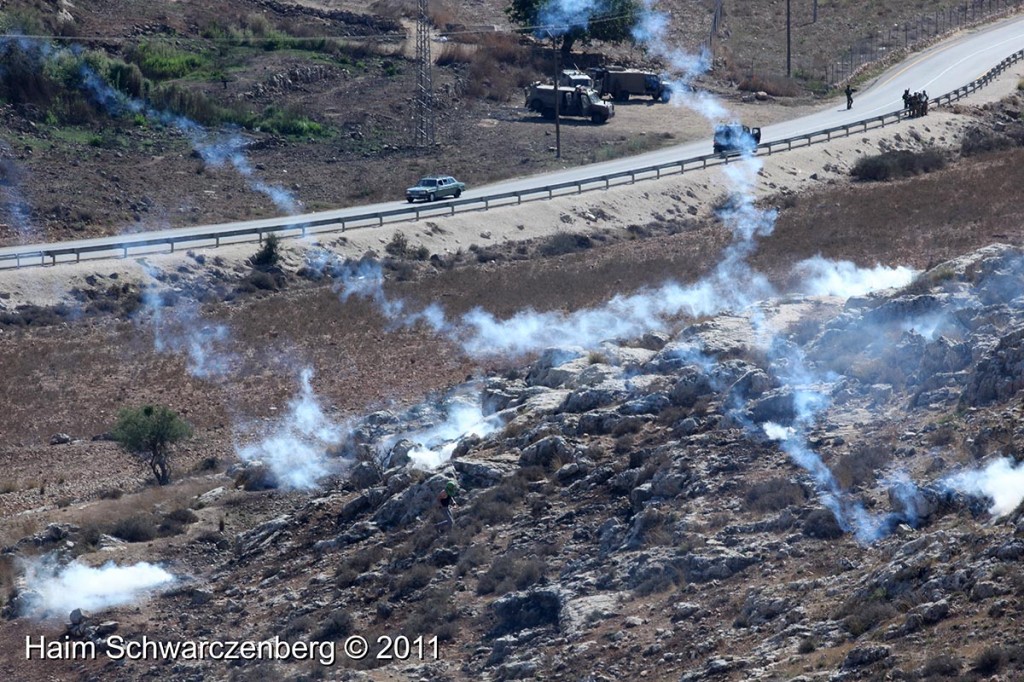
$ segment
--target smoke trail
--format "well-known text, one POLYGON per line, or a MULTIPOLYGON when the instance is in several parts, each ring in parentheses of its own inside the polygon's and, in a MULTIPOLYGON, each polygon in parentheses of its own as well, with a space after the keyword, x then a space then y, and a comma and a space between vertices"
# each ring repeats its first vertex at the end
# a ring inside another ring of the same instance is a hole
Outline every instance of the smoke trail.
POLYGON ((601 9, 597 0, 549 0, 540 7, 538 14, 538 21, 545 29, 538 31, 542 34, 561 35, 570 31, 586 29, 593 14, 601 9))
POLYGON ((800 286, 801 292, 814 295, 840 296, 845 298, 864 295, 874 291, 907 286, 920 272, 903 266, 892 268, 879 264, 872 268, 859 268, 850 261, 833 261, 817 256, 797 263, 794 270, 804 278, 800 286))
MULTIPOLYGON (((225 378, 237 358, 229 348, 230 338, 229 330, 225 325, 204 320, 198 312, 199 304, 193 301, 178 300, 176 292, 160 291, 154 281, 142 293, 143 309, 151 314, 151 324, 154 336, 154 347, 157 352, 184 353, 187 358, 187 369, 192 376, 208 379, 225 378)), ((156 280, 156 270, 145 264, 144 269, 149 276, 156 280)))
POLYGON ((405 301, 388 297, 383 288, 384 276, 381 266, 374 261, 365 259, 357 262, 339 262, 334 258, 326 263, 320 263, 318 267, 328 269, 335 279, 332 289, 343 303, 353 296, 369 297, 377 306, 386 319, 399 326, 410 327, 422 322, 438 333, 450 331, 450 326, 441 307, 436 304, 431 304, 418 311, 410 310, 405 301))
MULTIPOLYGON (((13 160, 5 159, 0 159, 0 203, 3 206, 18 239, 22 244, 35 238, 35 231, 31 222, 29 206, 18 188, 22 181, 22 170, 16 166, 13 160)), ((13 156, 13 152, 6 141, 0 139, 0 151, 6 156, 13 156)))
POLYGON ((697 112, 708 120, 714 122, 724 120, 730 112, 711 93, 693 88, 693 81, 711 69, 711 54, 706 49, 694 54, 670 45, 667 36, 669 18, 667 14, 655 8, 655 0, 644 0, 643 5, 632 31, 635 41, 647 47, 649 52, 662 58, 672 70, 671 75, 673 96, 671 100, 676 106, 685 106, 697 112))
POLYGON ((440 468, 450 460, 453 452, 462 440, 469 437, 485 437, 503 426, 501 419, 495 415, 484 415, 480 394, 476 393, 470 396, 456 396, 448 400, 443 408, 447 416, 444 421, 431 427, 414 432, 402 434, 388 440, 392 443, 401 440, 408 440, 418 444, 408 452, 412 467, 429 471, 440 468))
POLYGON ((988 511, 994 516, 1003 516, 1012 512, 1019 507, 1024 499, 1024 462, 1016 463, 1007 456, 993 461, 983 469, 960 472, 944 480, 945 484, 959 491, 970 494, 979 494, 991 498, 992 503, 988 511))
POLYGON ((128 566, 118 566, 112 561, 99 568, 93 568, 76 561, 64 566, 58 566, 54 560, 45 558, 25 561, 24 574, 28 590, 22 593, 23 604, 22 615, 38 618, 63 617, 76 608, 92 611, 97 611, 137 601, 146 597, 157 590, 172 585, 176 580, 175 576, 159 566, 147 562, 143 562, 128 566))
POLYGON ((311 384, 312 370, 306 369, 301 372, 301 390, 299 395, 289 403, 288 414, 281 418, 270 434, 257 443, 245 446, 236 446, 236 452, 240 458, 248 462, 261 462, 269 467, 279 485, 286 488, 306 490, 315 488, 321 479, 337 471, 336 462, 327 458, 327 449, 342 442, 344 429, 328 418, 319 404, 311 384))
MULTIPOLYGON (((158 109, 111 86, 83 60, 79 65, 77 86, 97 105, 114 117, 135 114, 140 114, 157 123, 176 128, 189 139, 193 147, 206 162, 214 166, 230 163, 246 180, 252 190, 265 195, 282 211, 288 214, 296 214, 300 206, 288 191, 279 186, 269 184, 255 177, 253 170, 241 150, 242 146, 241 138, 236 133, 212 139, 210 134, 203 126, 181 115, 158 109)), ((0 45, 6 46, 14 44, 42 68, 44 63, 64 59, 78 59, 83 49, 78 46, 68 48, 56 47, 37 39, 8 35, 0 38, 0 45)))

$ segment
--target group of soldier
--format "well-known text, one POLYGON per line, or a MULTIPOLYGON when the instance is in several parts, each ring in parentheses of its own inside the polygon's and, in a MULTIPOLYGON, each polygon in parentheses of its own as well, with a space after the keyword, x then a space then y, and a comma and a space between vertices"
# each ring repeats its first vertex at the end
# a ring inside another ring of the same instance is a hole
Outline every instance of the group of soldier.
POLYGON ((926 91, 911 93, 907 88, 902 95, 905 109, 909 110, 911 117, 918 117, 927 115, 928 111, 928 105, 929 99, 926 91))

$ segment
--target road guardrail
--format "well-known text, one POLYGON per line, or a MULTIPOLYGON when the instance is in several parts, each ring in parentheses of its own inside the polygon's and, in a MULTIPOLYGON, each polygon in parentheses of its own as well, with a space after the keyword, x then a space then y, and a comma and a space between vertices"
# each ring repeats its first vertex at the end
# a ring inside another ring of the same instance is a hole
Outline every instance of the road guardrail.
MULTIPOLYGON (((84 258, 127 257, 152 253, 171 252, 183 248, 204 248, 223 244, 257 240, 261 243, 266 235, 305 237, 315 233, 344 231, 478 210, 482 210, 598 190, 606 190, 612 187, 729 163, 743 157, 736 155, 708 154, 695 157, 516 191, 497 193, 475 198, 453 199, 442 204, 430 203, 342 217, 313 214, 273 219, 260 226, 230 229, 230 225, 212 226, 208 232, 195 233, 193 228, 183 228, 177 233, 156 237, 146 235, 109 237, 85 246, 67 242, 40 247, 36 245, 0 254, 0 268, 49 265, 80 261, 84 258)), ((770 155, 897 123, 911 116, 907 108, 841 125, 783 139, 760 143, 752 152, 756 155, 770 155)), ((950 105, 987 85, 1004 71, 1024 58, 1023 49, 1005 58, 981 77, 962 87, 929 100, 929 104, 935 106, 950 105)))

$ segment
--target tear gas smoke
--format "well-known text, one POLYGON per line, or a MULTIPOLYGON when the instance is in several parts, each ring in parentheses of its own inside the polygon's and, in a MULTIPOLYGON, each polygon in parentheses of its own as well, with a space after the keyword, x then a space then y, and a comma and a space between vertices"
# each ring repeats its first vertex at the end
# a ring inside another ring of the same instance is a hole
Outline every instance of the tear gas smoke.
POLYGON ((575 29, 584 29, 588 26, 591 15, 600 10, 600 6, 597 0, 550 0, 540 7, 538 14, 538 21, 544 27, 538 30, 538 35, 561 35, 575 29))
MULTIPOLYGON (((23 243, 29 241, 35 237, 35 231, 31 222, 29 206, 19 190, 19 186, 22 181, 22 169, 16 166, 13 160, 0 159, 0 205, 4 210, 0 211, 0 219, 4 218, 5 214, 19 241, 23 243)), ((9 144, 0 139, 0 152, 13 157, 9 144)))
POLYGON ((445 406, 446 420, 436 425, 416 432, 403 434, 389 440, 396 442, 400 440, 410 440, 418 445, 408 452, 412 467, 429 471, 440 468, 448 462, 459 443, 466 438, 474 436, 483 438, 501 427, 501 420, 495 415, 484 415, 480 394, 470 396, 456 396, 447 401, 445 406))
MULTIPOLYGON (((160 291, 154 282, 142 292, 143 309, 151 313, 151 325, 154 336, 154 347, 157 352, 184 353, 188 359, 187 369, 192 376, 208 379, 218 379, 226 377, 236 357, 229 348, 230 334, 225 325, 204 320, 200 314, 197 302, 178 299, 174 292, 160 291)), ((155 280, 157 276, 156 270, 144 264, 147 274, 155 280)))
POLYGON ((99 568, 90 567, 77 561, 60 567, 51 559, 33 559, 25 562, 24 574, 28 590, 24 615, 40 618, 53 617, 63 617, 76 608, 91 611, 97 611, 141 600, 161 588, 170 587, 176 580, 175 576, 159 566, 146 562, 122 567, 110 562, 99 568))
POLYGON ((892 268, 878 264, 872 268, 859 268, 850 261, 830 261, 819 256, 799 262, 794 269, 801 277, 800 291, 810 295, 820 295, 837 296, 845 298, 864 295, 875 291, 907 286, 920 272, 901 266, 892 268))
POLYGON ((963 493, 983 495, 993 499, 989 511, 994 516, 1003 516, 1012 512, 1019 507, 1024 499, 1024 462, 1016 463, 1007 456, 990 462, 984 469, 960 472, 946 479, 943 483, 963 493))
POLYGON ((289 403, 288 413, 282 417, 269 434, 258 442, 245 446, 236 446, 236 452, 241 459, 250 462, 258 461, 269 467, 279 485, 286 488, 306 490, 315 488, 321 479, 338 471, 337 460, 328 459, 327 450, 342 441, 345 429, 328 418, 321 407, 311 386, 312 370, 306 369, 301 374, 301 393, 289 403))
MULTIPOLYGON (((111 86, 84 61, 79 65, 77 86, 90 98, 94 104, 115 117, 134 114, 140 114, 159 124, 174 127, 185 135, 206 163, 216 167, 227 162, 244 177, 252 190, 264 194, 282 211, 288 214, 298 213, 299 205, 288 191, 279 186, 269 184, 255 177, 253 170, 243 152, 243 140, 237 133, 213 139, 210 134, 203 126, 183 116, 158 109, 111 86)), ((63 59, 77 59, 82 49, 76 45, 70 48, 53 46, 41 40, 9 35, 2 37, 0 41, 12 42, 42 69, 46 63, 63 59)))

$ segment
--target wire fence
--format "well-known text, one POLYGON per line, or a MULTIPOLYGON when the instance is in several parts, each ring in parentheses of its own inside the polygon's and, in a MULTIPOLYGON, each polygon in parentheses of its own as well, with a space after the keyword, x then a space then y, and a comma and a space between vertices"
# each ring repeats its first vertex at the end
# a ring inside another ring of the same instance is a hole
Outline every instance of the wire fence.
MULTIPOLYGON (((920 15, 916 19, 896 24, 885 31, 877 32, 858 38, 838 61, 825 66, 820 73, 823 82, 832 86, 849 80, 865 67, 899 50, 910 50, 944 35, 1002 14, 1019 10, 1024 4, 1024 0, 965 0, 962 4, 920 15)), ((804 73, 813 77, 817 75, 813 69, 804 69, 804 73)))
MULTIPOLYGON (((962 0, 948 7, 921 13, 914 18, 892 24, 886 28, 857 37, 834 61, 806 58, 794 53, 792 60, 792 77, 829 89, 842 85, 870 66, 934 41, 941 37, 966 27, 1019 11, 1024 7, 1024 0, 962 0)), ((780 79, 787 78, 783 54, 778 60, 770 59, 767 64, 760 58, 739 66, 747 76, 780 79)), ((719 39, 718 35, 722 26, 721 19, 726 9, 719 0, 713 10, 712 33, 705 44, 714 46, 719 39)))

